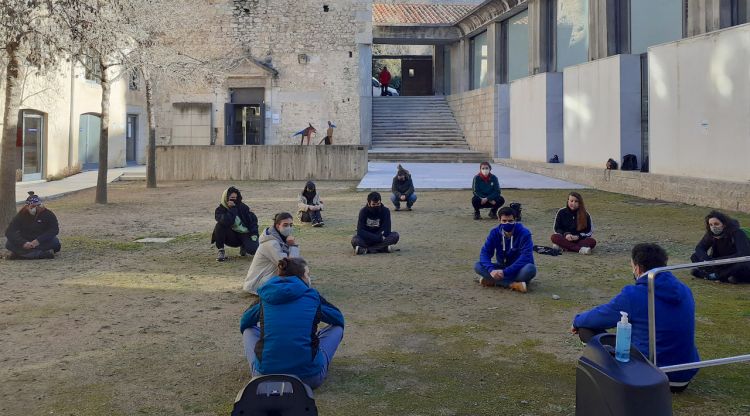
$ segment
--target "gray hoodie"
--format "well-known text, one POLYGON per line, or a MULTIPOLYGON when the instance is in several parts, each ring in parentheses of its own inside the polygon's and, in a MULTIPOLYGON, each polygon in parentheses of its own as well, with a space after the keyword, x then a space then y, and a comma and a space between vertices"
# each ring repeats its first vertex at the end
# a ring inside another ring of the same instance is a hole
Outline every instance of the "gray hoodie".
POLYGON ((243 289, 248 292, 253 294, 257 294, 257 290, 268 280, 276 274, 279 260, 286 257, 300 257, 300 251, 298 246, 290 246, 286 244, 274 226, 265 229, 259 238, 259 247, 254 256, 243 285, 243 289))

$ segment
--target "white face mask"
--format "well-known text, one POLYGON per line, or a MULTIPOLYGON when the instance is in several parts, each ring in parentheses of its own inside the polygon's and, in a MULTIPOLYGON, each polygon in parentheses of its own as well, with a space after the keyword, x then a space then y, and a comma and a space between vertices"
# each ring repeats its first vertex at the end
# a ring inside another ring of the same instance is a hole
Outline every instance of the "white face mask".
POLYGON ((36 215, 37 211, 37 207, 32 207, 34 208, 30 208, 29 211, 31 215, 36 215))
POLYGON ((484 176, 488 176, 490 172, 490 169, 481 169, 481 171, 484 176))
POLYGON ((289 237, 293 232, 293 228, 292 226, 288 226, 286 227, 282 227, 279 231, 280 234, 285 237, 289 237))

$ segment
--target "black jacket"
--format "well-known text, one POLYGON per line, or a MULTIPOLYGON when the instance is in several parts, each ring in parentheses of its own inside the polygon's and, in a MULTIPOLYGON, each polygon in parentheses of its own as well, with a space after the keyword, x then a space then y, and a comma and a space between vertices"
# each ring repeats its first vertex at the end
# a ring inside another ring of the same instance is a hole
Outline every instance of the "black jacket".
POLYGON ((388 237, 391 233, 391 223, 390 212, 387 207, 383 206, 373 214, 367 206, 366 206, 360 209, 357 226, 357 236, 361 238, 369 244, 376 244, 383 241, 383 237, 388 237))
POLYGON ((39 212, 34 216, 29 213, 25 206, 13 219, 9 225, 5 235, 10 243, 17 246, 21 246, 25 243, 36 239, 42 246, 56 237, 59 233, 59 226, 58 221, 54 213, 48 209, 42 207, 38 208, 39 212))
POLYGON ((402 195, 408 197, 415 192, 411 175, 407 174, 404 181, 399 181, 397 176, 393 178, 392 185, 392 192, 398 198, 402 195))
POLYGON ((554 226, 554 232, 562 235, 571 234, 580 238, 586 238, 591 237, 593 230, 593 225, 591 217, 587 212, 587 225, 586 229, 579 231, 577 229, 577 211, 572 211, 567 206, 560 209, 556 216, 554 226))
MULTIPOLYGON (((259 236, 257 217, 250 209, 247 205, 242 202, 242 197, 240 191, 233 187, 229 187, 224 193, 220 204, 215 211, 215 219, 217 223, 231 228, 234 225, 236 217, 239 217, 243 224, 248 230, 248 234, 252 236, 259 236), (229 208, 226 200, 231 193, 237 193, 237 200, 234 207, 229 208)), ((212 243, 216 240, 212 235, 212 243)))
POLYGON ((708 231, 695 248, 695 252, 701 260, 714 260, 722 258, 728 258, 750 256, 750 242, 744 231, 740 229, 738 224, 733 224, 730 230, 724 231, 730 235, 722 238, 716 238, 708 231))

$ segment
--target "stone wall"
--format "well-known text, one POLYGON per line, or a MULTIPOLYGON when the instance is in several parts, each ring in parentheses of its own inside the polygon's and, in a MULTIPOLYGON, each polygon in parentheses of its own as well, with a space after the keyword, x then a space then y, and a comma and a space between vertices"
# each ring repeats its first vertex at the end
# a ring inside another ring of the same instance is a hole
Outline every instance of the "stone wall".
POLYGON ((606 191, 626 194, 648 199, 655 199, 750 213, 750 183, 722 181, 699 178, 663 175, 633 171, 606 171, 603 166, 599 168, 580 167, 567 165, 532 162, 509 159, 496 159, 495 162, 505 166, 561 179, 606 191))
POLYGON ((492 85, 484 88, 447 96, 447 100, 459 125, 463 131, 464 135, 472 150, 485 152, 491 155, 495 154, 496 121, 498 108, 495 104, 496 100, 496 86, 492 85))
MULTIPOLYGON (((176 102, 203 102, 212 104, 213 114, 212 128, 218 144, 224 143, 224 104, 230 101, 229 88, 265 87, 265 144, 286 144, 295 141, 291 136, 311 123, 318 129, 318 141, 325 135, 326 123, 329 119, 338 126, 334 136, 338 144, 360 144, 360 45, 371 41, 371 2, 362 0, 331 0, 324 2, 309 0, 205 0, 210 6, 205 27, 198 37, 187 39, 187 45, 198 58, 248 58, 229 73, 227 81, 215 88, 202 84, 192 88, 174 88, 162 97, 158 136, 170 137, 172 104, 176 102)), ((207 136, 205 144, 211 143, 207 136)))
POLYGON ((160 181, 183 180, 360 180, 367 173, 367 149, 363 146, 295 146, 282 145, 278 146, 157 146, 157 177, 160 181))

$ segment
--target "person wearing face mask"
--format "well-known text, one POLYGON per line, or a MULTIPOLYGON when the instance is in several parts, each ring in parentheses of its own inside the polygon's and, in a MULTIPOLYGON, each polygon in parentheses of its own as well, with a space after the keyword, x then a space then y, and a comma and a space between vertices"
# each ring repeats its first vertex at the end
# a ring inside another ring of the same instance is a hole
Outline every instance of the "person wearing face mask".
POLYGON ((480 163, 480 172, 474 177, 472 188, 473 192, 472 203, 474 210, 474 220, 480 220, 480 209, 490 208, 489 218, 497 219, 497 210, 504 205, 505 200, 501 195, 501 191, 498 178, 491 173, 491 165, 487 162, 480 163))
POLYGON ((593 228, 593 223, 584 203, 582 196, 577 192, 570 192, 568 196, 566 207, 562 208, 557 212, 554 225, 554 233, 551 237, 554 249, 563 249, 569 251, 578 252, 585 255, 591 254, 591 250, 596 246, 596 240, 592 238, 593 228))
POLYGON ((219 206, 215 209, 215 216, 216 224, 212 236, 211 242, 216 244, 218 251, 217 261, 223 262, 229 259, 226 255, 225 246, 234 247, 240 247, 240 256, 254 255, 259 245, 258 240, 258 224, 257 217, 242 200, 242 196, 239 190, 232 186, 223 192, 219 206))
MULTIPOLYGON (((750 242, 745 232, 741 229, 738 221, 719 211, 711 211, 705 218, 705 234, 696 246, 695 251, 691 258, 691 262, 698 262, 729 258, 750 256, 750 242)), ((695 277, 732 283, 750 282, 750 262, 744 262, 727 265, 715 266, 693 269, 691 273, 695 277)))
POLYGON ((397 168, 397 175, 393 178, 392 185, 392 190, 391 201, 394 205, 396 211, 400 211, 402 202, 406 202, 406 210, 411 211, 413 205, 417 199, 417 197, 411 176, 408 170, 405 169, 399 164, 397 168))
POLYGON ((537 270, 534 262, 532 234, 523 224, 515 222, 516 212, 509 207, 499 209, 499 225, 490 231, 485 243, 480 252, 480 259, 475 265, 474 269, 482 286, 489 287, 499 286, 523 293, 527 292, 529 282, 535 277, 537 270), (493 263, 493 256, 497 261, 493 263))
POLYGON ((320 227, 324 225, 321 212, 324 208, 324 204, 316 190, 316 184, 312 181, 308 181, 303 190, 299 196, 298 211, 301 222, 311 222, 313 227, 320 227))
POLYGON ((360 210, 358 218, 357 229, 356 235, 352 238, 351 242, 355 255, 360 255, 370 253, 386 253, 397 251, 395 247, 399 240, 399 233, 391 231, 391 221, 390 212, 387 207, 383 206, 381 200, 381 195, 377 192, 371 192, 367 198, 367 205, 360 210))
POLYGON ((40 259, 54 259, 54 253, 61 251, 61 244, 58 238, 59 230, 59 223, 54 213, 43 205, 39 197, 31 190, 24 205, 8 226, 5 235, 7 239, 6 247, 11 253, 10 259, 23 259, 27 260, 40 259))
POLYGON ((273 217, 274 225, 265 229, 259 239, 259 247, 254 256, 248 271, 242 288, 247 292, 257 295, 259 288, 274 275, 279 261, 284 258, 289 258, 300 257, 300 251, 296 241, 293 235, 293 218, 291 214, 287 212, 280 212, 273 217))
MULTIPOLYGON (((576 315, 571 326, 571 332, 578 335, 585 344, 592 337, 616 326, 621 317, 620 311, 627 313, 629 321, 632 325, 631 342, 644 356, 649 356, 648 303, 648 281, 647 272, 652 269, 666 266, 668 258, 666 251, 656 244, 645 243, 635 245, 631 252, 631 266, 635 284, 626 286, 608 303, 600 305, 588 311, 576 315)), ((690 288, 679 280, 670 272, 662 272, 655 277, 656 337, 656 359, 659 366, 667 366, 700 361, 695 342, 695 302, 690 288)), ((672 391, 677 392, 683 391, 697 372, 697 369, 667 373, 672 391)))
POLYGON ((322 385, 327 375, 330 364, 343 337, 344 329, 344 317, 340 310, 330 303, 315 289, 311 287, 310 272, 305 260, 301 258, 284 258, 279 261, 275 275, 264 285, 258 289, 259 298, 245 311, 240 321, 240 330, 242 334, 245 352, 253 377, 268 374, 290 374, 298 377, 309 386, 314 389, 322 385), (329 324, 325 328, 318 330, 319 322, 329 324))

